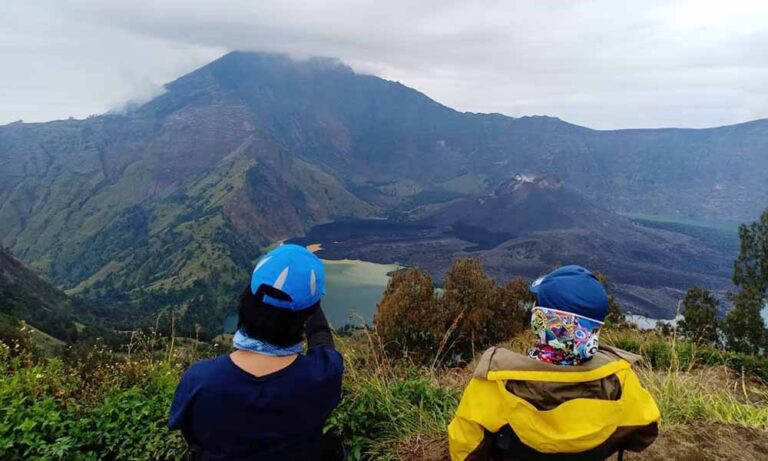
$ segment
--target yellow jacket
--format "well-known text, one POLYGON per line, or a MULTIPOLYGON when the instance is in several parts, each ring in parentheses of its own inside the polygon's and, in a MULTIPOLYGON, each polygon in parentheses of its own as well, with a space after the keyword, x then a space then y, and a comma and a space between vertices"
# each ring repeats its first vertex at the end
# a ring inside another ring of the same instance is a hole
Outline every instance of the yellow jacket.
POLYGON ((549 364, 500 348, 491 348, 484 353, 464 394, 454 419, 448 428, 451 457, 453 461, 496 459, 534 460, 551 458, 554 453, 579 453, 580 459, 602 459, 619 450, 641 451, 653 442, 658 432, 659 410, 653 398, 641 385, 631 366, 639 356, 614 348, 602 347, 593 359, 579 366, 562 366, 549 364))

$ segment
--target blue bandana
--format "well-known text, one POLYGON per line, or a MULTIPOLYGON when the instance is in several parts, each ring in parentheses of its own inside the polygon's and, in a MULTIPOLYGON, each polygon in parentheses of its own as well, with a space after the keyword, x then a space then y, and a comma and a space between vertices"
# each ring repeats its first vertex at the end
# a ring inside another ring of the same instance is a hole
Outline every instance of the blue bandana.
POLYGON ((245 350, 269 356, 286 356, 300 354, 303 350, 303 343, 299 343, 292 346, 285 347, 281 347, 253 338, 248 337, 246 333, 242 329, 238 329, 233 338, 233 348, 240 350, 245 350))

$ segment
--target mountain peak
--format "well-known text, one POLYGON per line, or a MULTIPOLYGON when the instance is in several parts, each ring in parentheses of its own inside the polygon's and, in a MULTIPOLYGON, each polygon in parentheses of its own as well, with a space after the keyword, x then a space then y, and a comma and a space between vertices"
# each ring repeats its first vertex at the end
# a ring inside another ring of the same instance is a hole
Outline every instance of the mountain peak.
POLYGON ((278 53, 247 51, 237 50, 226 54, 218 59, 210 63, 202 68, 226 66, 250 66, 269 67, 286 71, 286 70, 325 71, 330 71, 354 74, 354 70, 337 58, 325 57, 312 57, 302 58, 278 53))
POLYGON ((312 79, 319 77, 344 79, 358 75, 351 68, 336 58, 314 57, 303 59, 275 53, 240 51, 233 51, 165 85, 167 90, 188 93, 201 90, 210 92, 212 88, 221 88, 238 91, 258 85, 274 87, 276 90, 300 88, 310 83, 312 79))

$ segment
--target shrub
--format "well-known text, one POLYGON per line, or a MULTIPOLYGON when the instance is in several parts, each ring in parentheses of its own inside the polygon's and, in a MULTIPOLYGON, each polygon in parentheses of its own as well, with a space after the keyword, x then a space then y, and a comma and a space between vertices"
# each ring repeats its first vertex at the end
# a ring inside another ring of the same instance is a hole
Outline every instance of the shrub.
POLYGON ((409 269, 396 272, 390 280, 377 309, 374 322, 377 331, 383 342, 384 348, 392 357, 408 357, 419 363, 426 363, 436 355, 442 337, 448 327, 447 318, 435 294, 430 276, 419 269, 409 269))
POLYGON ((508 339, 520 332, 526 320, 527 305, 532 299, 527 283, 520 279, 515 279, 502 286, 484 272, 479 260, 460 258, 455 261, 445 278, 443 296, 436 296, 429 275, 415 268, 398 273, 391 279, 378 308, 375 324, 378 333, 383 340, 385 350, 394 357, 406 356, 421 364, 432 364, 436 363, 455 364, 470 361, 478 351, 508 339))
POLYGON ((683 301, 683 311, 684 319, 680 325, 681 334, 687 338, 699 344, 716 344, 718 341, 718 324, 717 315, 718 303, 715 297, 708 290, 698 287, 694 287, 689 289, 683 301))
POLYGON ((29 353, 13 354, 0 342, 0 457, 4 460, 133 460, 137 459, 158 460, 181 459, 187 448, 179 434, 169 432, 165 427, 169 407, 181 369, 155 354, 119 356, 98 344, 83 358, 74 357, 68 362, 55 358, 39 358, 29 353))

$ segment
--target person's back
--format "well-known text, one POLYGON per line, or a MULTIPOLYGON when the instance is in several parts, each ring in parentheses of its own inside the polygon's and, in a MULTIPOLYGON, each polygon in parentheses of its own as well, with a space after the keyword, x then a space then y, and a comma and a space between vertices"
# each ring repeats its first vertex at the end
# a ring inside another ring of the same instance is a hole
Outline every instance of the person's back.
POLYGON ((185 373, 176 392, 169 421, 170 429, 181 429, 189 445, 198 449, 200 460, 321 460, 327 444, 322 432, 324 422, 340 400, 343 363, 340 354, 335 350, 330 329, 319 304, 323 283, 322 265, 317 258, 299 247, 286 245, 262 258, 254 271, 251 285, 241 296, 239 310, 240 320, 234 343, 236 351, 231 354, 196 363, 185 373), (301 338, 305 332, 307 341, 307 352, 303 355, 301 338))
POLYGON ((473 460, 603 460, 614 453, 626 450, 641 451, 653 442, 658 434, 659 410, 650 394, 643 389, 631 366, 639 357, 618 349, 598 346, 599 332, 607 310, 607 295, 592 274, 579 266, 566 266, 535 282, 532 289, 538 300, 532 312, 532 326, 537 338, 536 343, 527 356, 494 347, 484 353, 463 396, 455 417, 448 428, 451 456, 454 461, 473 460))

